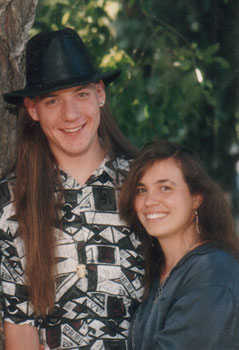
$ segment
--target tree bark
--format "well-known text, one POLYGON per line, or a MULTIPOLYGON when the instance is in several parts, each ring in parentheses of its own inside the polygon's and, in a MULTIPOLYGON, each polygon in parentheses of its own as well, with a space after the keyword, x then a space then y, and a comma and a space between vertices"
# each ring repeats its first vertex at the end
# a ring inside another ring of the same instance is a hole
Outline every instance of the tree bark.
MULTIPOLYGON (((20 89, 24 86, 24 77, 25 73, 24 64, 24 55, 26 42, 28 39, 28 33, 32 26, 35 18, 36 7, 39 0, 0 0, 0 61, 1 65, 0 74, 0 91, 1 97, 4 92, 20 89)), ((0 98, 0 177, 11 168, 14 163, 15 155, 15 143, 17 124, 17 108, 13 106, 6 104, 2 98, 0 98)), ((4 349, 4 342, 3 338, 2 323, 0 318, 0 350, 4 349)))
MULTIPOLYGON (((5 92, 21 89, 24 85, 24 54, 26 42, 28 39, 28 33, 32 26, 35 18, 36 7, 39 0, 0 0, 0 60, 1 64, 0 75, 0 90, 1 96, 5 92)), ((6 104, 1 97, 0 102, 0 177, 13 165, 15 156, 15 142, 17 122, 17 108, 13 106, 6 104)))

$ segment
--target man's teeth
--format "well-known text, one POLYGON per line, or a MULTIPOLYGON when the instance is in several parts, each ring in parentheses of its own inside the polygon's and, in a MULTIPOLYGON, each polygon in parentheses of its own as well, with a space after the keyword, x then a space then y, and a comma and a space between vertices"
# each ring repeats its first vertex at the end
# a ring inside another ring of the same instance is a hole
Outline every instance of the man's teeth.
POLYGON ((80 127, 69 129, 64 129, 65 132, 69 133, 73 133, 81 129, 82 127, 81 125, 80 127))
POLYGON ((147 219, 154 219, 166 217, 168 215, 165 213, 153 213, 151 214, 147 214, 147 219))

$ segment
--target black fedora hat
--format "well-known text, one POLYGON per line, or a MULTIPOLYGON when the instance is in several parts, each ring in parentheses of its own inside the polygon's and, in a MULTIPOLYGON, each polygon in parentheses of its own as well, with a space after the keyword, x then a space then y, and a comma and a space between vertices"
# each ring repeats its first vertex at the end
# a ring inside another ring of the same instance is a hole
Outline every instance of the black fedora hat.
POLYGON ((25 88, 4 94, 4 99, 7 103, 20 104, 24 97, 32 97, 59 90, 98 81, 103 80, 106 85, 116 79, 120 74, 120 70, 118 69, 109 72, 101 73, 93 66, 86 48, 83 42, 77 32, 70 28, 66 28, 56 31, 38 33, 28 41, 26 49, 26 84, 25 88))

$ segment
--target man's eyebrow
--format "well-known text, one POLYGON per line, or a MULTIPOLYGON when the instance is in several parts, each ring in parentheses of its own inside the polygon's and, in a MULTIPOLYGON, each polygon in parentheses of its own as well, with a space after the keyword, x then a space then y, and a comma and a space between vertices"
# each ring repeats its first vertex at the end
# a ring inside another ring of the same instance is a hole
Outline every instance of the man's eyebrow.
MULTIPOLYGON (((59 90, 58 90, 56 91, 55 91, 43 94, 38 96, 40 100, 42 100, 48 98, 54 97, 58 97, 59 95, 58 91, 61 91, 59 90)), ((89 84, 85 84, 87 85, 83 85, 77 86, 74 90, 74 92, 80 91, 89 87, 89 84)))
POLYGON ((76 87, 74 90, 74 92, 76 92, 90 87, 90 84, 84 84, 86 85, 81 85, 76 87))
POLYGON ((38 96, 39 99, 42 100, 52 97, 57 97, 58 96, 56 92, 51 92, 41 95, 38 96))

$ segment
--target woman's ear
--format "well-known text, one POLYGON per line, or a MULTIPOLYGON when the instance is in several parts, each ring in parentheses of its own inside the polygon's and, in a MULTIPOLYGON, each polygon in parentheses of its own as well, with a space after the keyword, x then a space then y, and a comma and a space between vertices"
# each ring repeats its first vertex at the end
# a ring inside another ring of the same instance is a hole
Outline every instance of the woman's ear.
POLYGON ((39 120, 38 115, 35 104, 35 100, 33 98, 25 97, 23 101, 24 103, 24 105, 27 110, 29 115, 34 121, 38 121, 39 120))
POLYGON ((202 203, 203 201, 203 196, 200 194, 195 194, 197 195, 193 195, 193 207, 194 209, 198 209, 202 203))

